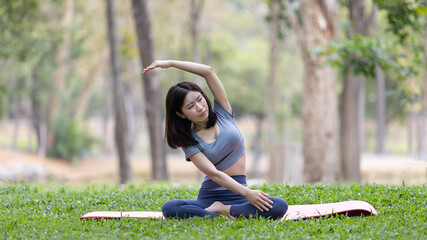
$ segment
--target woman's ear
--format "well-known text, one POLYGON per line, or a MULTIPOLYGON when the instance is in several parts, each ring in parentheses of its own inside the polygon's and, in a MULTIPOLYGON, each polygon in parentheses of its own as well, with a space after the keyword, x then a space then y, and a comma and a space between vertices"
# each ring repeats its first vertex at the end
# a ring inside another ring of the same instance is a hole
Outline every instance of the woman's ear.
POLYGON ((176 110, 176 114, 180 117, 184 119, 186 118, 183 114, 177 111, 176 110))

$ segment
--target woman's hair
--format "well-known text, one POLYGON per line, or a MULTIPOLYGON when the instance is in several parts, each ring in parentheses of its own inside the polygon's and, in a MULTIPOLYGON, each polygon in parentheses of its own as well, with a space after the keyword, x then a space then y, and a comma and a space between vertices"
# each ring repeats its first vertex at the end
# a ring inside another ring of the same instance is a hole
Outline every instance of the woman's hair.
POLYGON ((166 101, 166 127, 165 129, 167 142, 170 147, 175 149, 179 147, 186 147, 198 144, 198 142, 193 136, 191 132, 192 122, 186 118, 182 118, 177 115, 177 112, 182 114, 182 108, 184 100, 187 95, 189 91, 196 91, 201 93, 206 100, 208 106, 209 116, 208 120, 206 124, 206 128, 209 128, 215 125, 217 119, 217 115, 213 112, 211 103, 209 99, 200 87, 194 83, 190 82, 179 82, 170 88, 167 94, 166 101))

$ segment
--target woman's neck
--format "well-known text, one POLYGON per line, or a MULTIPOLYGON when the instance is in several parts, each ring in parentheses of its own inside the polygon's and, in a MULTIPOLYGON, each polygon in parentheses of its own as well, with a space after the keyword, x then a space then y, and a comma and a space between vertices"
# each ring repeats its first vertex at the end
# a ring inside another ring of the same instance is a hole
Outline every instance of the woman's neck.
POLYGON ((197 132, 201 130, 206 128, 206 122, 193 122, 193 127, 192 127, 195 132, 197 132))

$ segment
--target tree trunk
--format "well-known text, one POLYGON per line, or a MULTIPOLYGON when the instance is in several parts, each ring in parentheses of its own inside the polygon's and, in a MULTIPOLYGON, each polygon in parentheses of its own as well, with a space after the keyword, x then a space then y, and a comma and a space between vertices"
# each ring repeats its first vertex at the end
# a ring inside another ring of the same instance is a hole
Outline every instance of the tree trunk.
POLYGON ((97 73, 101 65, 97 65, 94 69, 91 70, 89 75, 86 81, 84 88, 82 89, 82 93, 80 98, 77 104, 76 110, 74 111, 74 115, 73 117, 74 121, 79 120, 83 118, 88 106, 90 96, 92 87, 95 82, 97 73))
POLYGON ((38 157, 43 159, 44 157, 45 159, 47 148, 47 127, 45 122, 41 122, 40 125, 40 136, 39 144, 40 142, 38 149, 38 157))
POLYGON ((140 72, 139 70, 140 66, 139 62, 136 58, 132 60, 132 65, 131 63, 132 69, 128 71, 132 72, 131 73, 131 81, 133 96, 134 96, 133 103, 133 107, 135 116, 134 131, 135 132, 132 137, 133 140, 135 144, 139 141, 140 134, 137 134, 144 130, 145 129, 147 124, 147 120, 144 109, 145 109, 145 104, 144 97, 145 96, 141 95, 141 91, 137 93, 138 87, 140 83, 138 79, 140 72))
POLYGON ((365 127, 366 105, 365 94, 366 96, 366 77, 361 75, 360 79, 359 94, 358 100, 359 98, 358 109, 358 116, 359 144, 359 150, 361 154, 365 151, 366 147, 365 127))
POLYGON ((37 149, 39 153, 41 151, 40 148, 42 146, 41 139, 41 126, 40 107, 40 101, 32 96, 31 101, 31 110, 32 114, 31 115, 32 125, 34 129, 36 135, 37 149))
POLYGON ((414 146, 413 139, 414 141, 415 123, 415 113, 413 109, 410 109, 408 114, 407 117, 407 133, 408 131, 407 139, 408 153, 410 156, 414 156, 414 146))
POLYGON ((341 168, 340 164, 339 141, 339 134, 337 105, 336 94, 336 79, 337 75, 336 70, 326 66, 324 58, 310 51, 315 47, 327 43, 336 39, 336 20, 335 13, 337 5, 335 1, 320 1, 303 0, 301 3, 301 19, 303 19, 301 28, 294 28, 297 32, 302 51, 305 68, 303 96, 303 131, 304 177, 307 182, 332 182, 340 179, 339 172, 341 168))
MULTIPOLYGON (((146 101, 146 113, 148 124, 148 128, 150 136, 150 142, 152 167, 153 180, 164 180, 168 179, 165 156, 165 148, 163 138, 161 121, 160 92, 159 84, 156 78, 156 71, 151 71, 143 75, 143 85, 146 101)), ((145 0, 132 0, 132 4, 138 41, 139 53, 143 68, 147 67, 154 61, 153 54, 153 47, 151 31, 151 24, 148 12, 147 5, 145 0)))
MULTIPOLYGON (((365 16, 365 0, 351 0, 349 3, 351 18, 355 33, 360 34, 364 36, 368 36, 370 27, 375 17, 377 9, 375 3, 372 4, 371 12, 369 16, 365 16)), ((360 79, 359 94, 358 116, 359 118, 358 122, 359 126, 359 144, 360 152, 363 153, 366 149, 365 123, 366 109, 366 97, 365 99, 366 91, 366 77, 362 76, 360 79)))
POLYGON ((41 112, 42 112, 40 100, 37 95, 37 90, 36 90, 38 82, 37 76, 33 70, 29 77, 29 83, 31 91, 30 93, 31 111, 31 124, 34 129, 35 135, 36 135, 38 156, 41 158, 45 158, 46 148, 46 128, 44 124, 42 118, 41 112))
POLYGON ((17 143, 19 135, 20 125, 21 127, 22 109, 22 102, 21 97, 17 96, 13 103, 12 102, 13 110, 13 121, 14 125, 13 130, 13 134, 11 148, 12 150, 16 150, 17 148, 17 143))
MULTIPOLYGON (((200 17, 204 4, 205 0, 190 0, 190 32, 192 41, 193 61, 196 62, 200 63, 201 61, 200 53, 199 48, 199 33, 200 17)), ((197 75, 198 74, 194 75, 196 83, 201 87, 204 88, 205 84, 203 79, 199 76, 197 75)))
MULTIPOLYGON (((410 104, 409 109, 409 113, 407 117, 408 125, 408 152, 410 156, 415 157, 416 155, 416 151, 417 129, 417 120, 418 116, 416 108, 416 106, 410 104)), ((409 79, 410 89, 412 96, 417 91, 414 79, 409 79)))
POLYGON ((58 47, 58 50, 56 54, 56 68, 53 74, 54 86, 54 91, 52 91, 49 102, 50 106, 49 109, 49 113, 47 135, 47 149, 49 149, 53 146, 55 135, 53 128, 56 121, 59 110, 61 107, 61 96, 65 89, 65 79, 69 68, 67 62, 70 54, 71 42, 71 31, 69 28, 73 19, 74 11, 74 0, 65 0, 63 3, 63 12, 61 20, 61 25, 63 32, 62 37, 62 41, 58 47))
POLYGON ((135 100, 135 91, 137 88, 137 74, 135 74, 135 69, 138 69, 139 66, 133 60, 128 64, 127 71, 128 71, 127 78, 124 83, 124 92, 126 111, 128 123, 129 135, 129 142, 128 140, 129 145, 128 147, 130 156, 134 151, 135 147, 135 143, 137 142, 137 133, 139 132, 137 129, 135 120, 136 116, 135 109, 135 105, 137 104, 135 100))
MULTIPOLYGON (((341 140, 342 168, 343 176, 345 181, 358 182, 360 181, 360 160, 361 152, 364 148, 364 138, 365 98, 365 76, 360 74, 356 76, 352 71, 349 71, 344 79, 343 90, 341 100, 342 100, 341 115, 341 140)), ((365 17, 365 0, 349 0, 349 7, 350 17, 352 24, 354 33, 366 36, 368 34, 369 26, 372 21, 373 11, 370 18, 365 17)))
POLYGON ((360 181, 360 161, 359 120, 359 114, 358 107, 359 109, 360 86, 362 75, 355 76, 353 73, 349 73, 345 76, 342 99, 343 103, 341 120, 341 145, 343 174, 345 181, 354 181, 356 182, 360 181))
POLYGON ((376 108, 377 135, 377 152, 380 154, 386 153, 385 152, 386 126, 386 102, 385 91, 386 93, 385 78, 384 73, 380 67, 376 66, 375 72, 376 76, 377 89, 376 108))
POLYGON ((103 81, 103 89, 102 96, 103 94, 102 109, 102 140, 102 151, 108 153, 111 151, 111 146, 109 141, 107 141, 111 138, 108 136, 109 130, 108 132, 110 119, 112 102, 111 95, 112 94, 108 94, 113 91, 111 87, 111 83, 110 78, 106 76, 103 81))
POLYGON ((258 178, 259 176, 259 163, 261 158, 262 150, 261 145, 262 147, 262 123, 264 119, 265 118, 261 115, 257 115, 256 118, 256 133, 254 137, 252 142, 253 160, 253 164, 251 170, 250 177, 253 178, 258 178))
POLYGON ((118 34, 116 29, 114 0, 106 0, 107 9, 107 18, 108 34, 110 49, 110 55, 112 90, 115 118, 115 139, 119 160, 119 166, 120 184, 125 184, 132 179, 132 175, 127 146, 128 137, 128 133, 124 100, 123 92, 123 88, 120 76, 119 59, 119 45, 118 34))
POLYGON ((103 53, 102 56, 94 60, 97 62, 97 63, 89 72, 84 86, 82 90, 82 93, 77 105, 73 118, 74 120, 78 120, 83 118, 88 106, 90 96, 92 87, 95 82, 102 65, 98 64, 99 62, 103 62, 104 57, 103 53))
MULTIPOLYGON (((353 0, 349 2, 352 22, 355 29, 355 32, 364 36, 368 36, 370 27, 374 20, 377 10, 377 8, 375 3, 372 4, 371 12, 369 16, 365 16, 366 13, 365 8, 365 0, 353 0)), ((360 80, 361 82, 359 88, 359 104, 358 108, 359 114, 358 113, 359 121, 358 120, 359 127, 359 144, 360 152, 363 153, 366 149, 365 119, 366 113, 366 78, 364 75, 360 80)))
POLYGON ((425 140, 426 136, 425 131, 425 124, 424 119, 423 112, 421 112, 417 114, 416 120, 416 124, 417 144, 417 153, 416 155, 418 159, 424 159, 425 151, 425 140))
POLYGON ((279 0, 270 0, 270 18, 269 41, 270 45, 269 60, 269 78, 267 94, 268 104, 268 113, 267 117, 268 121, 268 137, 267 141, 269 160, 269 181, 279 183, 283 181, 283 177, 284 169, 279 168, 284 164, 280 164, 282 161, 281 155, 277 151, 279 147, 276 138, 276 91, 277 66, 279 53, 278 44, 278 38, 279 16, 280 6, 279 0))
MULTIPOLYGON (((427 160, 426 151, 426 133, 427 111, 427 71, 425 68, 424 72, 423 81, 422 102, 422 110, 420 118, 420 124, 419 122, 420 127, 418 133, 419 131, 418 150, 418 154, 421 159, 426 160, 427 160)), ((427 57, 427 24, 425 24, 424 41, 424 46, 425 54, 427 57)))

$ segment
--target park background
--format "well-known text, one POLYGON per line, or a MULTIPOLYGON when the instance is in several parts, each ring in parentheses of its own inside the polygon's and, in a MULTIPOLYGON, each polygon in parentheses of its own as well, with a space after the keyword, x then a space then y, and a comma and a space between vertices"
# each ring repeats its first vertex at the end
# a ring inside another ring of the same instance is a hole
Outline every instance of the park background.
POLYGON ((356 182, 364 184, 424 184, 427 180, 426 129, 426 9, 423 1, 315 1, 311 5, 298 1, 257 1, 253 0, 213 1, 192 0, 120 1, 84 1, 80 0, 46 1, 2 1, 0 5, 0 23, 2 31, 0 38, 0 182, 58 181, 67 184, 144 182, 154 180, 167 180, 179 183, 191 183, 202 179, 195 166, 185 161, 182 151, 169 149, 164 142, 164 99, 168 88, 177 81, 190 80, 203 84, 202 80, 192 75, 175 70, 159 70, 149 75, 142 75, 142 69, 156 59, 173 59, 201 62, 212 66, 224 84, 245 141, 248 163, 248 176, 254 183, 356 182), (119 140, 115 142, 115 128, 119 129, 119 140))

